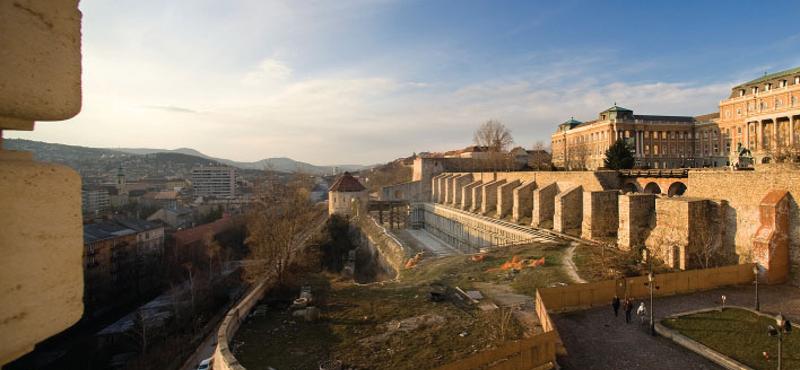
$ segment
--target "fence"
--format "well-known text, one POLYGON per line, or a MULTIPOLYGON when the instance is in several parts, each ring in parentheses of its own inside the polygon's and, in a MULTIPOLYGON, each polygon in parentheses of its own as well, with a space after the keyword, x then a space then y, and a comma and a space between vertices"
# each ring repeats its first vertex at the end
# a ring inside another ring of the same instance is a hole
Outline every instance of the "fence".
POLYGON ((264 295, 270 284, 267 278, 263 278, 254 285, 254 289, 232 309, 228 312, 219 329, 217 340, 217 346, 214 355, 213 370, 247 370, 243 366, 239 364, 229 347, 229 339, 232 339, 242 322, 247 316, 252 308, 264 295))
POLYGON ((556 334, 553 330, 527 339, 507 344, 494 350, 482 352, 467 358, 435 368, 434 370, 469 370, 473 369, 492 370, 524 370, 533 369, 554 362, 556 358, 555 353, 556 334))
MULTIPOLYGON (((649 297, 650 292, 649 287, 643 284, 648 281, 646 275, 637 277, 539 289, 537 298, 541 297, 544 301, 548 310, 574 308, 608 304, 614 296, 640 298, 649 297)), ((654 297, 660 297, 711 289, 723 286, 752 282, 754 278, 752 271, 753 264, 742 264, 709 269, 685 271, 655 275, 656 284, 660 288, 654 292, 654 297)))

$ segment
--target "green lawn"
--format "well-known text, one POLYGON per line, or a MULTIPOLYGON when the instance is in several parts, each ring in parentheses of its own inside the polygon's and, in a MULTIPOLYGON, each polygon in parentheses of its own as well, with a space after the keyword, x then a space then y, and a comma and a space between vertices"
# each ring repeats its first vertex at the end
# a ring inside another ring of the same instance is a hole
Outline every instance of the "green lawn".
MULTIPOLYGON (((730 308, 721 312, 714 311, 688 316, 684 316, 677 319, 669 319, 662 322, 666 327, 673 329, 692 339, 755 369, 771 370, 777 368, 778 339, 767 334, 767 325, 777 326, 774 319, 757 315, 745 310, 730 308), (762 352, 767 352, 771 358, 766 359, 762 352)), ((783 369, 800 369, 800 331, 795 330, 790 335, 784 335, 783 350, 783 369)))

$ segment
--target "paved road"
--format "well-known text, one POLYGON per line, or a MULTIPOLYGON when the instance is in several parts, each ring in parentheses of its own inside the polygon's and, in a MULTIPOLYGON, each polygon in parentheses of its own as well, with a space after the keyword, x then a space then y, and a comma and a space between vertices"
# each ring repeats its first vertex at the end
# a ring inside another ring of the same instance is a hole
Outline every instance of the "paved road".
MULTIPOLYGON (((614 317, 609 301, 609 306, 561 314, 556 314, 552 317, 569 355, 558 358, 559 364, 565 369, 646 369, 650 370, 717 369, 722 368, 663 337, 652 337, 648 334, 647 325, 641 326, 637 321, 626 325, 622 311, 619 317, 614 317)), ((657 318, 677 313, 704 308, 716 307, 721 304, 721 295, 727 295, 727 304, 752 307, 754 303, 754 286, 742 285, 671 297, 656 299, 654 303, 656 308, 655 314, 657 318)), ((763 286, 759 286, 762 312, 776 314, 780 311, 792 321, 800 320, 800 289, 786 285, 776 286, 763 286)))

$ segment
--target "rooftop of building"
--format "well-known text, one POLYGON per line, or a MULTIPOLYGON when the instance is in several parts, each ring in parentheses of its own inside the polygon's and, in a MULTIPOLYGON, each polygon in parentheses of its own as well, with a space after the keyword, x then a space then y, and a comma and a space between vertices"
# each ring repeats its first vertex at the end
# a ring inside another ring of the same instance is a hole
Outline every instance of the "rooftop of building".
POLYGON ((223 218, 210 223, 205 224, 192 228, 175 232, 173 237, 177 246, 189 245, 194 243, 201 242, 204 237, 209 234, 216 235, 233 227, 234 223, 233 218, 223 218))
POLYGON ((365 190, 365 187, 354 177, 348 172, 346 172, 338 177, 334 182, 329 188, 329 191, 334 192, 359 192, 365 190))
POLYGON ((84 244, 94 243, 100 241, 128 235, 137 233, 136 231, 130 228, 113 221, 105 221, 100 223, 83 225, 84 244))
POLYGON ((733 87, 733 89, 744 87, 750 85, 756 84, 770 80, 780 78, 782 77, 800 73, 800 66, 795 68, 789 69, 782 71, 770 74, 766 74, 762 77, 755 79, 733 87))
POLYGON ((162 225, 156 222, 132 218, 115 218, 114 221, 124 226, 139 232, 153 230, 164 227, 162 225))

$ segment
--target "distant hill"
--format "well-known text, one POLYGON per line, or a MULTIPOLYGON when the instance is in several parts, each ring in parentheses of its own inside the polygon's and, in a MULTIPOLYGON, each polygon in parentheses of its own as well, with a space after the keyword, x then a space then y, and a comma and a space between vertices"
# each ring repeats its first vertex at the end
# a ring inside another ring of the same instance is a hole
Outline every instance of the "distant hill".
MULTIPOLYGON (((307 163, 293 160, 289 158, 271 158, 253 162, 240 162, 224 159, 211 157, 191 148, 183 148, 172 150, 137 148, 96 148, 41 142, 22 139, 4 139, 3 143, 4 149, 15 150, 25 150, 33 152, 36 160, 47 162, 61 163, 74 168, 83 175, 90 175, 114 171, 120 166, 127 168, 142 168, 141 172, 136 175, 162 176, 179 167, 184 172, 194 166, 223 164, 240 168, 244 170, 262 170, 268 166, 279 172, 292 172, 298 169, 315 175, 328 175, 332 174, 334 166, 317 166, 307 163)), ((354 172, 372 167, 359 165, 343 165, 335 167, 340 171, 350 171, 354 172)))
POLYGON ((227 165, 245 169, 255 169, 260 170, 269 167, 277 171, 288 172, 299 170, 315 174, 332 174, 334 166, 340 171, 359 171, 373 166, 353 165, 318 166, 284 157, 263 159, 255 162, 240 162, 227 159, 211 157, 191 148, 181 148, 172 150, 139 148, 118 148, 113 150, 127 153, 143 155, 143 154, 164 153, 179 153, 209 159, 227 165))

